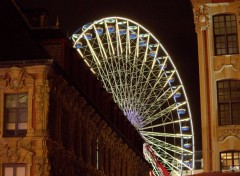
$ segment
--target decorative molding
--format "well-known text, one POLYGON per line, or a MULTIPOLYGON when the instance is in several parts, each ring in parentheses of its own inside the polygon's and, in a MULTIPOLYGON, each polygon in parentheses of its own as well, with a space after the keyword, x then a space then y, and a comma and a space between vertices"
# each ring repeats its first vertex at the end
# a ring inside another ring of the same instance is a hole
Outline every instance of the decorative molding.
POLYGON ((30 152, 32 152, 32 141, 31 140, 27 140, 21 139, 17 141, 17 146, 18 148, 22 148, 29 151, 30 152))
POLYGON ((232 66, 233 64, 233 68, 237 70, 240 70, 240 56, 238 55, 234 55, 230 57, 230 62, 232 66))
POLYGON ((210 23, 210 21, 209 8, 205 6, 201 5, 200 5, 198 9, 194 10, 196 9, 193 10, 194 16, 194 20, 196 32, 200 31, 205 30, 209 27, 210 23))
POLYGON ((19 139, 21 140, 14 141, 16 140, 10 141, 0 140, 0 161, 7 163, 27 162, 31 162, 31 157, 33 154, 31 141, 29 140, 19 139))
POLYGON ((240 55, 234 55, 230 56, 215 56, 214 59, 214 71, 218 71, 222 69, 224 66, 228 65, 232 65, 234 69, 240 71, 240 55))
POLYGON ((33 76, 27 73, 23 68, 16 67, 12 67, 8 69, 4 75, 1 75, 0 80, 0 86, 3 86, 8 87, 8 86, 12 89, 18 90, 21 89, 28 84, 29 84, 33 83, 33 76))
POLYGON ((240 129, 230 128, 226 129, 222 129, 219 131, 218 140, 220 142, 224 141, 227 137, 232 136, 233 136, 239 139, 240 141, 240 129))
POLYGON ((35 164, 36 162, 35 166, 36 164, 35 171, 37 176, 43 176, 44 170, 44 159, 42 158, 37 157, 39 158, 35 158, 35 164))
POLYGON ((0 139, 0 161, 4 161, 4 158, 8 150, 9 146, 9 145, 6 141, 2 139, 1 141, 0 139))

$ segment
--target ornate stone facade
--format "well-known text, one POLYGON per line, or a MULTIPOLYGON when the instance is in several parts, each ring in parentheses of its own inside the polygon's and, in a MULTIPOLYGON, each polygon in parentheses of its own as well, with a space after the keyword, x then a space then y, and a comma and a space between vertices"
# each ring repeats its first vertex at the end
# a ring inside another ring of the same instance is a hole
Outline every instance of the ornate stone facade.
POLYGON ((203 25, 205 30, 196 30, 198 39, 198 50, 199 70, 200 84, 201 106, 202 136, 203 164, 203 172, 217 172, 221 171, 221 162, 220 153, 227 151, 240 151, 239 125, 223 125, 219 124, 219 113, 217 87, 217 81, 224 80, 240 80, 240 57, 239 52, 236 54, 215 54, 215 49, 216 49, 214 37, 213 18, 214 15, 225 14, 231 14, 236 15, 238 50, 240 45, 239 20, 239 13, 240 1, 236 0, 192 0, 195 19, 196 29, 200 29, 203 25), (202 22, 200 15, 205 15, 207 20, 207 24, 202 22), (196 20, 200 20, 200 22, 196 20))
MULTIPOLYGON (((35 66, 33 67, 8 67, 0 69, 0 103, 1 107, 0 122, 0 164, 17 163, 27 163, 27 170, 31 171, 26 175, 28 176, 32 175, 30 174, 35 172, 37 176, 44 175, 48 175, 48 170, 44 168, 47 168, 46 164, 48 161, 46 153, 43 151, 47 149, 46 143, 44 142, 46 137, 43 133, 46 129, 44 123, 46 123, 47 115, 47 97, 41 99, 41 106, 37 106, 45 109, 40 113, 38 113, 37 108, 33 105, 38 105, 39 99, 38 100, 39 94, 36 88, 40 85, 44 87, 45 83, 43 81, 44 66, 35 66), (27 129, 27 133, 25 137, 4 137, 4 95, 8 93, 14 94, 17 93, 22 93, 20 92, 28 93, 28 110, 27 114, 28 118, 27 129), (41 113, 44 113, 43 117, 41 113), (42 119, 40 121, 36 119, 42 119), (41 131, 41 133, 37 132, 41 131)), ((40 90, 46 95, 46 91, 44 88, 40 90)), ((0 173, 2 173, 2 166, 0 169, 0 173)))
POLYGON ((118 135, 107 123, 103 121, 101 116, 86 102, 73 87, 69 86, 67 82, 60 75, 55 75, 49 80, 50 90, 50 100, 49 133, 50 134, 48 142, 50 163, 52 164, 52 168, 50 172, 54 175, 79 175, 80 173, 84 173, 90 175, 147 175, 149 170, 148 165, 144 164, 145 161, 130 147, 118 135))
MULTIPOLYGON (((9 93, 27 92, 29 94, 28 109, 28 122, 27 135, 24 137, 3 137, 4 111, 3 106, 1 106, 0 137, 0 165, 10 163, 27 163, 27 176, 46 176, 54 175, 63 176, 67 175, 71 176, 82 175, 128 175, 135 176, 148 175, 150 166, 138 152, 134 148, 130 147, 129 143, 123 138, 104 120, 103 115, 96 110, 91 105, 61 74, 56 72, 52 66, 47 65, 10 67, 0 69, 0 104, 4 105, 4 94, 9 93)), ((2 172, 0 166, 0 174, 2 172)), ((117 118, 113 116, 110 118, 117 118)))

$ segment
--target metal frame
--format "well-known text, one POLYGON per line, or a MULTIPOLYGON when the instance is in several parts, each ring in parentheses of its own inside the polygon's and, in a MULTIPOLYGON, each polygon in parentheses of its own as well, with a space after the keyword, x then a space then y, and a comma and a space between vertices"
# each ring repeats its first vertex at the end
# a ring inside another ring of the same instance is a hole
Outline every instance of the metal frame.
POLYGON ((194 136, 192 120, 189 104, 184 87, 177 70, 171 58, 162 45, 149 31, 139 24, 129 19, 118 17, 111 17, 98 20, 83 26, 72 35, 73 45, 90 68, 93 73, 101 80, 106 90, 112 94, 114 100, 119 106, 133 126, 137 129, 151 149, 151 154, 145 155, 147 160, 153 164, 153 171, 154 175, 164 175, 155 164, 154 159, 158 161, 173 175, 183 175, 185 170, 192 172, 194 165, 194 136), (154 152, 155 158, 151 157, 154 152))

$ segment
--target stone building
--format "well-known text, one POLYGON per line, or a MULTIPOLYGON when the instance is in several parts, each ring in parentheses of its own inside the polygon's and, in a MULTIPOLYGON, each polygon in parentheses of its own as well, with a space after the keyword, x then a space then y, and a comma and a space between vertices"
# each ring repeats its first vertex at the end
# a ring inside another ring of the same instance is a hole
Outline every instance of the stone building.
POLYGON ((203 164, 203 171, 205 172, 240 173, 240 57, 239 53, 240 37, 240 20, 240 0, 192 0, 196 30, 198 42, 198 56, 199 66, 200 86, 201 108, 202 136, 203 164))
POLYGON ((68 38, 59 30, 58 26, 50 27, 46 26, 46 14, 44 10, 38 9, 33 11, 20 8, 14 1, 2 0, 0 4, 1 38, 0 65, 0 176, 56 176, 99 175, 138 176, 149 175, 151 167, 145 160, 143 156, 143 140, 135 129, 126 118, 107 92, 103 89, 101 84, 84 64, 69 42, 68 38))

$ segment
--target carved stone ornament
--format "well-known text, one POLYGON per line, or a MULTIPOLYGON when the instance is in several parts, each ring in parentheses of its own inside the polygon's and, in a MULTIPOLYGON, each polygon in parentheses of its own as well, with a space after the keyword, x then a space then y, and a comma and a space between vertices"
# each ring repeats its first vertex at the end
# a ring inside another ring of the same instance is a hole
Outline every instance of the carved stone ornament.
POLYGON ((17 141, 17 147, 22 148, 29 151, 30 153, 32 150, 32 144, 31 140, 25 140, 21 139, 17 141))
POLYGON ((240 139, 240 129, 223 129, 225 130, 221 130, 219 134, 218 140, 219 142, 224 141, 227 137, 232 136, 236 137, 236 138, 240 139))
POLYGON ((203 31, 201 30, 206 30, 209 26, 210 23, 209 8, 205 6, 201 5, 198 9, 194 10, 194 21, 196 29, 196 31, 200 30, 203 31))
POLYGON ((36 161, 35 168, 36 166, 35 171, 37 176, 42 176, 44 172, 44 159, 40 158, 36 158, 35 161, 36 159, 35 163, 36 161))
POLYGON ((3 140, 0 140, 0 160, 5 160, 3 158, 6 154, 8 150, 9 146, 8 147, 8 143, 3 140))
POLYGON ((1 150, 0 160, 2 160, 2 161, 7 163, 8 162, 14 163, 19 161, 20 155, 15 144, 11 144, 4 140, 1 140, 0 143, 0 152, 1 150))
POLYGON ((32 82, 33 81, 33 77, 26 72, 23 68, 15 67, 13 67, 8 70, 7 71, 5 75, 1 76, 0 81, 2 82, 0 83, 5 83, 6 88, 8 86, 12 89, 17 89, 15 90, 22 89, 28 83, 32 82))
POLYGON ((214 70, 217 71, 221 70, 224 66, 228 66, 231 65, 234 69, 239 71, 240 69, 240 56, 238 55, 232 55, 228 56, 220 56, 214 57, 214 70))
POLYGON ((29 141, 19 140, 15 142, 11 142, 9 143, 4 140, 0 140, 0 160, 6 162, 6 163, 11 162, 11 163, 22 162, 26 162, 27 158, 28 160, 30 155, 30 158, 33 154, 32 150, 31 141, 29 141))

